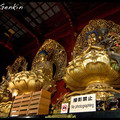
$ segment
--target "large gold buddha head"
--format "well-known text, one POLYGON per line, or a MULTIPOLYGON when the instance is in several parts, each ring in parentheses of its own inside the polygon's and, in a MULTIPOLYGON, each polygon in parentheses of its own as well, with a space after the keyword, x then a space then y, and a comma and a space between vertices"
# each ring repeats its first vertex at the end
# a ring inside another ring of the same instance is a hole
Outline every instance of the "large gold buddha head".
POLYGON ((74 47, 73 55, 73 59, 69 64, 66 69, 66 73, 64 77, 63 78, 67 84, 65 85, 73 91, 83 90, 91 84, 96 83, 105 83, 115 87, 118 85, 116 84, 120 84, 120 79, 119 81, 120 75, 119 73, 120 69, 120 56, 119 52, 120 48, 119 44, 120 40, 120 35, 119 37, 120 30, 120 26, 111 21, 107 21, 102 19, 97 19, 99 20, 91 20, 88 25, 86 25, 78 36, 74 47))

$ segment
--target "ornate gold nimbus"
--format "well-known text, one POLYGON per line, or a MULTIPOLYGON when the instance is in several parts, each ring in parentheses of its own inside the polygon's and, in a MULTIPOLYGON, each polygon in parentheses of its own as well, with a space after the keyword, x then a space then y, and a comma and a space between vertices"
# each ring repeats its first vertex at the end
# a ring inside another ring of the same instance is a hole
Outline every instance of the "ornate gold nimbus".
MULTIPOLYGON (((36 60, 37 62, 38 56, 38 54, 39 52, 44 50, 45 51, 48 53, 48 58, 50 61, 51 62, 55 64, 56 68, 56 72, 54 78, 56 81, 59 80, 61 80, 62 76, 65 74, 65 70, 67 62, 67 55, 65 51, 64 47, 57 42, 51 39, 47 39, 38 51, 34 59, 32 64, 32 68, 30 69, 34 70, 37 69, 38 66, 36 60)), ((41 63, 39 60, 39 64, 41 63)))
POLYGON ((82 54, 83 49, 86 47, 88 47, 88 43, 86 38, 86 34, 92 31, 96 31, 97 32, 99 36, 97 37, 102 38, 98 40, 102 41, 103 40, 102 37, 104 36, 100 31, 101 29, 106 28, 107 28, 108 32, 108 34, 112 32, 117 33, 115 34, 119 34, 120 32, 120 26, 112 21, 109 20, 109 21, 102 19, 98 19, 96 20, 90 20, 88 25, 87 25, 83 28, 81 32, 78 36, 76 40, 76 41, 73 52, 73 56, 74 58, 82 54))

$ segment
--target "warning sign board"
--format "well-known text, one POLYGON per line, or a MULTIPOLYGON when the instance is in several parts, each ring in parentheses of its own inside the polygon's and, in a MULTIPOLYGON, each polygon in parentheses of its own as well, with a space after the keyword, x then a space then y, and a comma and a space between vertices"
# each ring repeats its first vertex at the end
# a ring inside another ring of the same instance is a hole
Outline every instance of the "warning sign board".
POLYGON ((71 97, 70 112, 71 113, 83 112, 87 112, 96 111, 96 94, 86 94, 88 95, 84 95, 71 97))
POLYGON ((62 103, 61 109, 61 113, 68 113, 68 103, 62 103))

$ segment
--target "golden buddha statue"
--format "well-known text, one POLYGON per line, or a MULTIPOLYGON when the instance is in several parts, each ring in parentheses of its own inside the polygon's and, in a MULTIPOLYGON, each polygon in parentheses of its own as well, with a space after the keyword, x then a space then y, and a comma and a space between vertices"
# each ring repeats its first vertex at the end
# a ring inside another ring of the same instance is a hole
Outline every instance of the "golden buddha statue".
POLYGON ((62 78, 64 79, 66 83, 66 87, 73 91, 73 92, 64 96, 64 102, 69 101, 71 96, 76 95, 80 95, 90 93, 96 93, 97 97, 97 99, 101 99, 105 98, 105 99, 113 93, 111 92, 119 93, 118 86, 116 85, 120 84, 120 56, 119 52, 120 50, 120 44, 119 46, 120 40, 120 34, 119 36, 120 30, 120 26, 111 21, 107 21, 102 19, 97 19, 99 20, 91 20, 88 25, 86 25, 78 36, 74 47, 73 56, 73 60, 69 62, 69 64, 66 68, 66 73, 64 77, 62 78), (100 96, 104 96, 104 97, 100 97, 100 96))
POLYGON ((1 85, 0 92, 0 113, 3 114, 9 113, 11 107, 12 101, 12 97, 16 96, 17 95, 25 94, 43 89, 50 91, 53 94, 56 90, 56 81, 61 80, 61 79, 65 73, 65 70, 67 62, 67 56, 65 51, 63 47, 57 42, 51 39, 47 39, 38 51, 33 61, 32 66, 30 71, 27 71, 27 63, 25 58, 20 56, 17 58, 13 64, 8 66, 7 69, 8 70, 7 75, 2 77, 3 81, 0 84, 1 85))
POLYGON ((65 73, 65 69, 67 62, 67 57, 66 53, 64 49, 60 44, 55 41, 51 39, 47 39, 49 40, 46 40, 38 51, 33 61, 32 66, 30 71, 27 71, 25 68, 27 65, 26 61, 24 60, 21 65, 19 59, 16 59, 16 63, 18 63, 18 65, 16 65, 18 69, 15 69, 14 71, 16 71, 18 73, 14 72, 13 71, 13 66, 12 69, 9 76, 10 76, 9 85, 9 89, 12 94, 14 90, 18 90, 18 94, 29 93, 34 91, 38 91, 42 89, 44 89, 49 91, 52 93, 54 93, 56 90, 56 86, 55 84, 57 80, 61 80, 62 77, 65 73), (19 71, 17 71, 21 66, 22 70, 20 71, 19 71))
POLYGON ((38 72, 43 73, 46 77, 48 74, 49 78, 53 79, 52 78, 53 74, 53 66, 51 62, 49 61, 48 60, 48 53, 45 51, 41 51, 38 53, 38 57, 36 61, 36 66, 35 70, 38 72), (42 62, 39 62, 40 61, 42 62))
POLYGON ((99 51, 99 50, 103 50, 101 49, 103 48, 95 44, 99 43, 97 42, 99 41, 97 37, 97 32, 95 31, 93 31, 86 35, 87 38, 86 38, 88 42, 88 48, 85 50, 83 49, 84 52, 82 53, 85 54, 92 50, 93 49, 95 49, 99 51))

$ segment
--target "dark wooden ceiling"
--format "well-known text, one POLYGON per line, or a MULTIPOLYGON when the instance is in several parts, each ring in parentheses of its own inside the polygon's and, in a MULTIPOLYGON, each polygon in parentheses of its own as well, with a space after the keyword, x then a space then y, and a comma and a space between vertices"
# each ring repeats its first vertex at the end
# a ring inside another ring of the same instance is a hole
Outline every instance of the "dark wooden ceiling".
MULTIPOLYGON (((68 61, 72 60, 71 54, 74 46, 75 40, 75 33, 79 34, 83 27, 88 24, 89 20, 94 19, 102 19, 111 20, 118 24, 120 24, 120 2, 109 2, 96 1, 92 2, 18 2, 15 4, 23 6, 23 10, 0 10, 0 53, 1 57, 0 64, 0 68, 1 72, 0 73, 0 78, 1 76, 6 74, 6 69, 7 65, 12 64, 15 59, 20 55, 25 57, 27 60, 29 64, 28 69, 30 69, 32 61, 37 51, 42 44, 43 44, 44 40, 50 38, 56 40, 62 45, 64 46, 68 56, 68 61), (12 36, 8 29, 11 29, 15 32, 12 36)), ((5 5, 8 6, 12 6, 16 2, 6 2, 5 5)))

